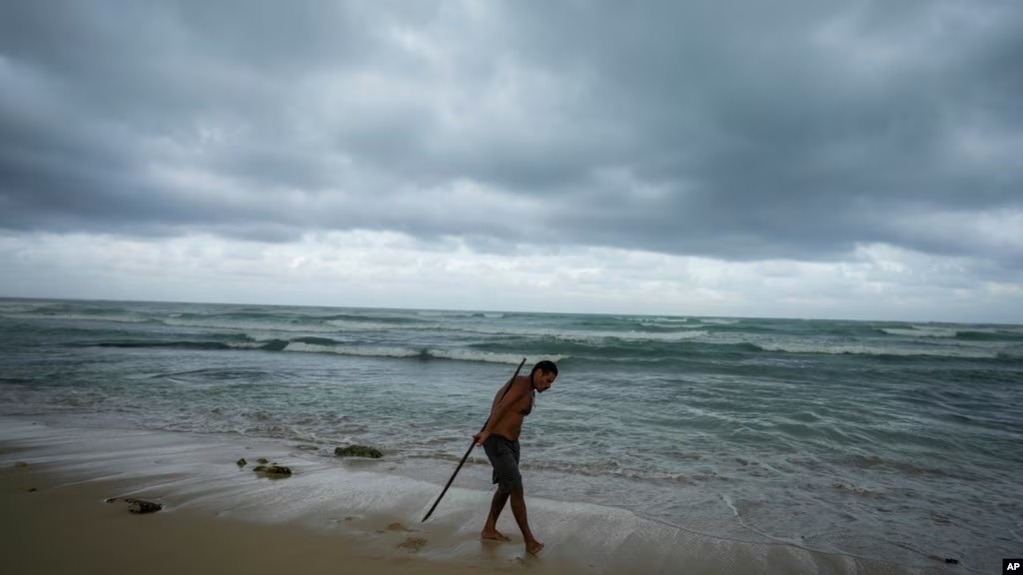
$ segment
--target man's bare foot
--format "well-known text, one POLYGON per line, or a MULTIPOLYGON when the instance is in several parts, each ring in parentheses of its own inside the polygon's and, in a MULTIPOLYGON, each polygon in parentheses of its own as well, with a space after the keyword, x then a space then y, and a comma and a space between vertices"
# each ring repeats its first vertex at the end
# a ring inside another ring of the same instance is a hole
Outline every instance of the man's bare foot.
POLYGON ((502 541, 510 541, 510 538, 499 532, 495 529, 496 530, 484 530, 481 534, 481 539, 487 540, 502 541))
POLYGON ((535 540, 526 543, 526 552, 532 555, 537 555, 544 548, 544 544, 543 544, 535 540))

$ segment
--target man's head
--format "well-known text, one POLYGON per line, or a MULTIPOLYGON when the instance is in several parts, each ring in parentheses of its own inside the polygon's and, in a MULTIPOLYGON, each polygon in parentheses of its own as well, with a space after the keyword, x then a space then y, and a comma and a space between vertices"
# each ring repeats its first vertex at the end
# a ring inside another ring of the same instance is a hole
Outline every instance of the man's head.
POLYGON ((533 387, 536 391, 541 392, 545 391, 551 387, 558 374, 558 368, 554 362, 547 360, 542 360, 534 365, 531 372, 531 379, 533 387))

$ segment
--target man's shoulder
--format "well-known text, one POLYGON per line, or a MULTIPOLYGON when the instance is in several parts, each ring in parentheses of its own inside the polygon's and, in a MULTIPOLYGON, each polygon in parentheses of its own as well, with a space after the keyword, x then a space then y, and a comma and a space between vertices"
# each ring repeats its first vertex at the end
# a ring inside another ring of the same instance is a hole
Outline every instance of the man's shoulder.
POLYGON ((519 376, 513 384, 510 392, 519 397, 529 396, 532 388, 530 376, 519 376))

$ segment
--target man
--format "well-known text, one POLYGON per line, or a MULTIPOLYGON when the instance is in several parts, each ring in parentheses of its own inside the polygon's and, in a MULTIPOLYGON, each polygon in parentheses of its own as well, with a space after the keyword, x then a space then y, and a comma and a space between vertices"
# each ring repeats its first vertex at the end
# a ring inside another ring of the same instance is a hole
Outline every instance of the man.
POLYGON ((548 359, 535 364, 529 376, 516 376, 498 391, 493 402, 490 416, 484 429, 473 437, 478 445, 482 445, 493 467, 493 483, 498 484, 481 537, 488 540, 509 541, 508 537, 500 533, 496 528, 498 518, 510 497, 514 517, 523 535, 527 552, 534 555, 541 551, 544 545, 535 539, 529 528, 521 475, 518 468, 519 458, 519 437, 524 419, 532 411, 535 394, 544 392, 550 388, 558 374, 557 366, 548 359))

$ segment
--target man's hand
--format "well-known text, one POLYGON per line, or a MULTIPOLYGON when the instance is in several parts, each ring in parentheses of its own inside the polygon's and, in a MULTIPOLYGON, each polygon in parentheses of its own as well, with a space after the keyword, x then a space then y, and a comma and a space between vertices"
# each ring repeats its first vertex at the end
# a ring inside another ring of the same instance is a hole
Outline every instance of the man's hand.
POLYGON ((474 435, 473 438, 476 447, 480 447, 489 437, 490 433, 488 432, 481 432, 474 435))

